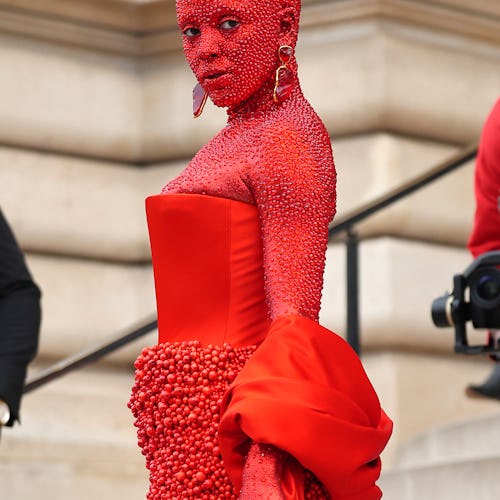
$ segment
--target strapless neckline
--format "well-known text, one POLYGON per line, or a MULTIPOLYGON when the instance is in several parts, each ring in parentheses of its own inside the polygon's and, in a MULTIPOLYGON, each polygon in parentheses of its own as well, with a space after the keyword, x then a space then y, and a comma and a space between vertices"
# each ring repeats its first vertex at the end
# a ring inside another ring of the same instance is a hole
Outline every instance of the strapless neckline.
POLYGON ((203 345, 229 343, 236 347, 258 344, 264 339, 269 323, 264 288, 262 244, 258 211, 255 205, 226 198, 205 195, 176 193, 155 195, 147 198, 146 206, 153 262, 159 325, 159 343, 186 340, 198 340, 203 345))

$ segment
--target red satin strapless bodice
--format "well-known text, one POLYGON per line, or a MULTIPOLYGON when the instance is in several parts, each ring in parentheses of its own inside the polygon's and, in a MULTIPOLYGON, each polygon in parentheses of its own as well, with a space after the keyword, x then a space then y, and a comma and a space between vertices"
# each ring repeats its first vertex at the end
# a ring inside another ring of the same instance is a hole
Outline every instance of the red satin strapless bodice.
POLYGON ((146 199, 146 206, 154 271, 159 329, 159 343, 192 340, 198 340, 203 345, 218 345, 226 342, 235 347, 258 344, 264 339, 269 326, 267 306, 265 302, 261 236, 257 208, 253 205, 225 198, 191 194, 154 195, 146 199))

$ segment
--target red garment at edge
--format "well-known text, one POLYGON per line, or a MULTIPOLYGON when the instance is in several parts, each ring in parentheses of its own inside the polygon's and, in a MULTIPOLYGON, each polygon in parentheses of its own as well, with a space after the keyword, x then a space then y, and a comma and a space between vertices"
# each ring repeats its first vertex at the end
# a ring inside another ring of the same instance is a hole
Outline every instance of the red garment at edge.
POLYGON ((349 500, 378 500, 382 495, 375 483, 380 473, 380 454, 391 434, 392 424, 385 414, 357 356, 344 340, 310 319, 296 315, 283 316, 270 323, 266 314, 262 258, 262 247, 257 208, 253 205, 225 198, 188 194, 154 196, 147 199, 147 208, 155 276, 159 322, 160 344, 140 358, 131 405, 151 477, 150 498, 155 500, 177 498, 237 498, 247 451, 252 441, 274 445, 297 459, 283 469, 281 483, 286 500, 316 499, 349 500), (174 457, 198 457, 185 467, 174 457), (200 400, 208 402, 200 409, 196 406, 200 400), (178 405, 186 400, 186 410, 178 405), (204 399, 205 389, 212 395, 204 399))
POLYGON ((475 177, 475 185, 476 207, 473 230, 468 242, 468 247, 474 258, 486 252, 500 249, 500 98, 488 117, 483 128, 476 164, 475 177))

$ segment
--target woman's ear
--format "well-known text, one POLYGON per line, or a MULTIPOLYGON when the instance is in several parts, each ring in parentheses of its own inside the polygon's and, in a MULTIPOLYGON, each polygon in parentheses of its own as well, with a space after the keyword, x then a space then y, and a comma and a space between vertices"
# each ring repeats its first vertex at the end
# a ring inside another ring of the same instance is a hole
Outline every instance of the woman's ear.
POLYGON ((290 40, 296 37, 298 29, 298 16, 294 7, 290 6, 284 6, 280 11, 280 33, 282 38, 290 38, 290 40))

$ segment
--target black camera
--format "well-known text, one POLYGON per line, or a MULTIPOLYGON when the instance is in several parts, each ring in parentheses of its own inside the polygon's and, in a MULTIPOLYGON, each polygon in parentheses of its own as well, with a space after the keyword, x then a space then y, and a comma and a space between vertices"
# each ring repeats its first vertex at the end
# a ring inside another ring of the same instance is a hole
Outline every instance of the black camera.
POLYGON ((444 327, 455 326, 455 352, 469 354, 500 354, 500 347, 493 344, 492 338, 487 345, 469 345, 467 338, 466 322, 471 320, 474 328, 500 329, 500 268, 500 251, 494 251, 483 254, 473 261, 471 265, 461 274, 455 275, 453 279, 453 292, 445 294, 432 302, 431 313, 434 324, 438 327, 444 327))

